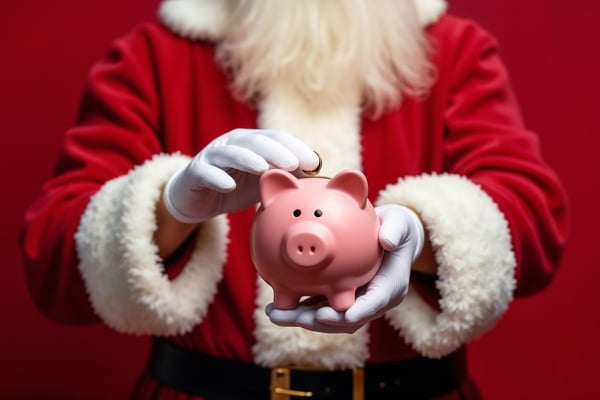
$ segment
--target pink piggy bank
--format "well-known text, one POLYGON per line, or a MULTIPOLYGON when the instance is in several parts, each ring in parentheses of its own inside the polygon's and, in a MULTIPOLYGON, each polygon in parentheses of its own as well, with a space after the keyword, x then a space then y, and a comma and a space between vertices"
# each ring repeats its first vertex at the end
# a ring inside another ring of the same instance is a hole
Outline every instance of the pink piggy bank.
POLYGON ((261 204, 254 219, 251 236, 251 255, 257 271, 274 290, 274 305, 281 309, 296 308, 302 296, 322 295, 326 297, 330 306, 339 311, 344 311, 354 303, 356 289, 370 281, 380 266, 383 252, 378 240, 380 221, 371 203, 367 198, 368 188, 367 181, 362 172, 351 170, 342 171, 333 178, 315 177, 297 178, 289 172, 273 169, 264 173, 260 180, 260 196, 261 204))

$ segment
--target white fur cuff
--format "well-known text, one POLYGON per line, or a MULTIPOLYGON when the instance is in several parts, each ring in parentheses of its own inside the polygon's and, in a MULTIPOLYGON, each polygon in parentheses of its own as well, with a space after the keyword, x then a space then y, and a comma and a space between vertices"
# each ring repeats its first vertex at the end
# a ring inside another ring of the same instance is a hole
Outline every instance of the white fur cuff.
POLYGON ((158 256, 158 249, 152 238, 156 229, 155 208, 163 186, 174 171, 189 162, 189 158, 179 155, 159 155, 126 175, 107 182, 91 200, 81 220, 76 237, 81 272, 94 309, 108 325, 121 332, 140 334, 167 335, 186 333, 203 318, 216 291, 217 285, 221 278, 226 251, 228 227, 225 216, 204 223, 198 237, 191 259, 177 278, 171 281, 163 272, 164 268, 158 256))
POLYGON ((480 335, 490 328, 502 316, 511 300, 515 286, 514 271, 516 263, 507 222, 502 213, 490 197, 478 186, 466 178, 455 175, 444 174, 440 175, 428 175, 400 180, 397 184, 388 186, 381 194, 377 204, 397 203, 407 206, 417 211, 428 231, 438 265, 438 279, 436 286, 441 296, 440 303, 441 312, 434 311, 414 290, 409 290, 409 294, 402 304, 386 314, 390 322, 416 350, 428 357, 441 357, 454 351, 471 339, 480 335))

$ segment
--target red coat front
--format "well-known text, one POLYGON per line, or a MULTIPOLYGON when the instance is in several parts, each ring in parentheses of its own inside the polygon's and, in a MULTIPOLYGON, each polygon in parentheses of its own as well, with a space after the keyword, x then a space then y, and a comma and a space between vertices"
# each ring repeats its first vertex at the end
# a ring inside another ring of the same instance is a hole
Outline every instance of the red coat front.
POLYGON ((446 15, 428 29, 435 47, 436 83, 426 100, 405 99, 400 108, 373 119, 361 117, 358 124, 353 110, 341 109, 315 115, 293 108, 294 100, 279 96, 253 106, 236 101, 228 89, 228 79, 215 61, 212 42, 187 40, 156 24, 144 24, 116 42, 106 57, 92 69, 75 126, 67 132, 54 178, 45 185, 42 196, 28 211, 22 238, 30 290, 41 310, 51 318, 73 325, 101 320, 121 332, 171 336, 175 342, 213 354, 271 366, 293 362, 340 368, 420 354, 435 358, 452 352, 491 327, 502 316, 514 294, 523 295, 538 291, 550 281, 559 260, 567 226, 564 192, 553 172, 541 158, 537 135, 525 130, 494 40, 476 24, 446 15), (439 267, 436 281, 413 273, 412 288, 404 303, 353 335, 324 335, 293 328, 280 328, 269 323, 262 310, 272 294, 256 274, 249 256, 248 237, 254 209, 208 220, 172 259, 160 260, 151 236, 156 228, 154 209, 163 185, 173 173, 214 138, 234 128, 258 127, 290 130, 322 154, 326 176, 346 167, 362 168, 368 178, 370 199, 378 204, 399 203, 418 211, 429 233, 439 267))

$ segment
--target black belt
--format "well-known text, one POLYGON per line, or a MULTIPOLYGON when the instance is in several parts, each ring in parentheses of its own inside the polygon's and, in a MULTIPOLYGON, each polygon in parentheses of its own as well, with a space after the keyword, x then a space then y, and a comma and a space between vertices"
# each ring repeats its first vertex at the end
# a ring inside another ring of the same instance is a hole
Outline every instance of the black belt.
POLYGON ((367 364, 364 369, 331 371, 297 368, 266 368, 250 363, 219 358, 184 348, 162 339, 154 339, 148 367, 149 374, 159 382, 187 394, 204 397, 210 400, 225 400, 293 398, 301 398, 309 394, 311 399, 353 399, 357 390, 364 390, 364 398, 370 400, 401 399, 425 399, 442 395, 451 392, 461 385, 466 376, 465 351, 461 350, 440 359, 417 358, 399 361, 371 364, 367 364), (281 380, 288 380, 289 386, 277 389, 281 395, 273 395, 272 392, 281 380))

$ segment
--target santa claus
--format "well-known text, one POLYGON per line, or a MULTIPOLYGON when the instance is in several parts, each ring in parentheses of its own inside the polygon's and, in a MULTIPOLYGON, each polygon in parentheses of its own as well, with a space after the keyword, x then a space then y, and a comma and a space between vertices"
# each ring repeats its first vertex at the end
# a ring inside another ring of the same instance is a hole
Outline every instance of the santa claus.
POLYGON ((541 157, 537 136, 524 126, 494 39, 476 23, 446 14, 445 0, 165 0, 159 8, 160 23, 144 23, 113 44, 109 54, 92 68, 76 124, 67 132, 56 173, 27 214, 23 241, 32 293, 47 316, 69 323, 101 321, 120 332, 155 336, 149 366, 136 387, 134 398, 281 399, 304 395, 316 398, 475 398, 479 395, 466 370, 465 345, 494 326, 514 296, 540 291, 552 278, 565 238, 566 203, 560 182, 541 157), (267 169, 312 170, 318 163, 316 151, 323 161, 323 175, 332 176, 344 168, 362 169, 369 182, 369 198, 377 205, 382 225, 381 241, 386 251, 384 265, 347 312, 336 312, 319 299, 309 299, 292 311, 272 307, 272 289, 256 275, 249 253, 249 233, 256 201, 258 176, 267 169))

